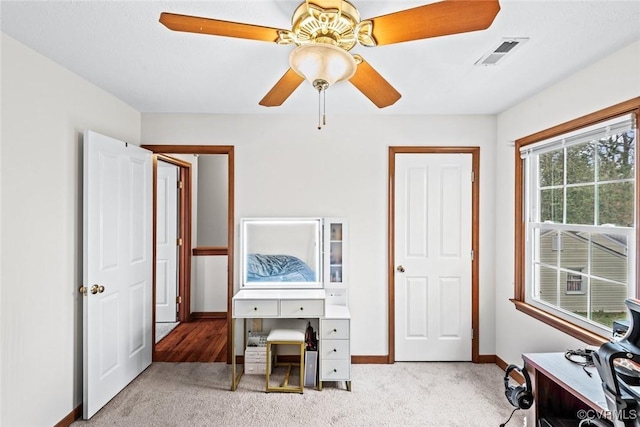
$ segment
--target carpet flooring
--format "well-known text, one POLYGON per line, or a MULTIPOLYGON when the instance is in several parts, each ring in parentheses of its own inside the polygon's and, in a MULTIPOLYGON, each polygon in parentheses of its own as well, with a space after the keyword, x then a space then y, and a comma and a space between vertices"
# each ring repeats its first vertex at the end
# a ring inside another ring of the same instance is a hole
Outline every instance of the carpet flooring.
MULTIPOLYGON (((110 402, 90 420, 73 422, 73 427, 106 426, 296 426, 422 426, 447 427, 496 426, 506 421, 513 409, 504 397, 503 382, 504 373, 497 365, 450 362, 398 362, 390 365, 357 364, 352 366, 352 392, 346 391, 344 383, 324 383, 323 391, 307 388, 303 394, 264 393, 264 377, 260 375, 244 375, 237 391, 230 392, 231 366, 223 363, 154 363, 110 402)), ((522 427, 525 414, 518 410, 507 427, 522 427)))
POLYGON ((155 343, 158 343, 162 339, 168 335, 174 328, 178 326, 180 322, 161 322, 156 323, 155 339, 155 343))

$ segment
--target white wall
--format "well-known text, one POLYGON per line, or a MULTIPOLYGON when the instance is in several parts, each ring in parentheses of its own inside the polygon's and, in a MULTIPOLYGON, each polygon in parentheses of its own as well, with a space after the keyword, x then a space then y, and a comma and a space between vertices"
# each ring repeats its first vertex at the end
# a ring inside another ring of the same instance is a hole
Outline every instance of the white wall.
POLYGON ((321 130, 316 130, 315 115, 267 116, 233 115, 142 114, 142 143, 235 145, 235 163, 236 227, 240 218, 254 216, 332 216, 348 218, 350 229, 350 307, 352 315, 352 352, 356 355, 387 355, 387 183, 388 146, 394 145, 454 146, 481 146, 480 303, 480 354, 495 354, 494 248, 495 116, 361 116, 357 115, 331 116, 329 109, 328 125, 321 130))
POLYGON ((90 129, 137 145, 140 133, 140 113, 103 91, 2 33, 1 44, 2 128, 1 133, 2 154, 0 172, 2 186, 0 298, 0 375, 1 379, 0 426, 43 426, 56 424, 82 402, 82 321, 81 298, 78 291, 82 278, 82 203, 81 142, 83 129, 90 129))
MULTIPOLYGON (((2 143, 4 135, 0 132, 0 414, 3 414, 3 385, 4 355, 4 350, 1 343, 5 341, 4 336, 3 319, 2 276, 3 278, 2 269, 3 238, 2 227, 3 223, 2 219, 3 205, 4 207, 2 196, 2 159, 2 143)), ((4 129, 2 125, 3 119, 2 113, 4 101, 0 102, 0 130, 4 129)), ((3 73, 1 65, 3 59, 0 55, 0 95, 2 90, 2 73, 3 73)), ((0 54, 2 50, 2 45, 0 39, 0 54)), ((1 415, 0 417, 0 425, 3 425, 1 415)))
POLYGON ((228 256, 196 256, 192 257, 195 268, 192 275, 191 304, 191 312, 227 312, 227 274, 228 256))
POLYGON ((514 230, 514 148, 512 143, 517 139, 633 98, 640 96, 640 42, 636 42, 527 100, 498 115, 496 160, 496 206, 501 208, 495 210, 496 232, 496 304, 496 354, 508 363, 522 364, 521 353, 548 351, 565 351, 571 348, 584 348, 585 344, 516 310, 508 298, 513 298, 514 230))
MULTIPOLYGON (((209 154, 199 156, 198 179, 199 186, 197 191, 194 190, 194 201, 197 201, 197 240, 194 240, 194 246, 227 246, 228 236, 227 226, 228 198, 228 155, 209 154)), ((193 258, 195 267, 192 272, 191 312, 227 312, 227 256, 197 256, 193 258)))
POLYGON ((224 154, 199 155, 198 181, 203 184, 197 193, 198 209, 198 246, 226 246, 228 239, 227 221, 228 205, 228 155, 224 154))

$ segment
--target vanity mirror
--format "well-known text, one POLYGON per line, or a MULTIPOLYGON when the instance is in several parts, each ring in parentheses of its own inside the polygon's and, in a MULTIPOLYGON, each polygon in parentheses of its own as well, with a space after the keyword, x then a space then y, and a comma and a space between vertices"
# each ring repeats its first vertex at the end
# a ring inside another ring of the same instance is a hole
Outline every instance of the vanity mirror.
POLYGON ((291 288, 310 289, 323 287, 322 266, 322 220, 318 218, 304 218, 300 219, 290 218, 250 218, 241 220, 241 288, 266 289, 291 288))

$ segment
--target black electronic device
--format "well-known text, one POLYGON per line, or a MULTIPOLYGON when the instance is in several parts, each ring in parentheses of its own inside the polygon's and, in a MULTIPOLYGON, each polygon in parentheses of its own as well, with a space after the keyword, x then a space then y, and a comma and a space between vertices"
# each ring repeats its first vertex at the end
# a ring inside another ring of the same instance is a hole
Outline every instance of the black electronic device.
POLYGON ((629 321, 625 319, 626 320, 617 320, 613 321, 612 326, 614 338, 616 336, 623 337, 627 332, 629 328, 629 321))
POLYGON ((625 301, 631 316, 630 326, 623 338, 616 342, 609 342, 602 345, 593 355, 593 360, 601 379, 608 408, 612 414, 614 426, 619 427, 640 427, 639 405, 640 397, 637 387, 640 381, 640 301, 629 299, 625 301))
POLYGON ((514 407, 525 410, 530 408, 532 406, 534 398, 533 397, 531 380, 526 369, 521 368, 516 365, 510 365, 506 368, 504 379, 505 395, 507 399, 514 407), (524 385, 520 385, 516 386, 510 385, 510 375, 512 371, 518 372, 523 376, 525 381, 524 385))

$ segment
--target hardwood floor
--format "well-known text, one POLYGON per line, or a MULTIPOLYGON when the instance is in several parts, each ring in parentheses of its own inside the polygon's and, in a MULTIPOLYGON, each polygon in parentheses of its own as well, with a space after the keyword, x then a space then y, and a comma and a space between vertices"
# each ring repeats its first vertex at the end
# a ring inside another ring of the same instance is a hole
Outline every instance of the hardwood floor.
POLYGON ((155 346, 155 362, 226 362, 227 319, 199 319, 188 323, 181 323, 155 346))

